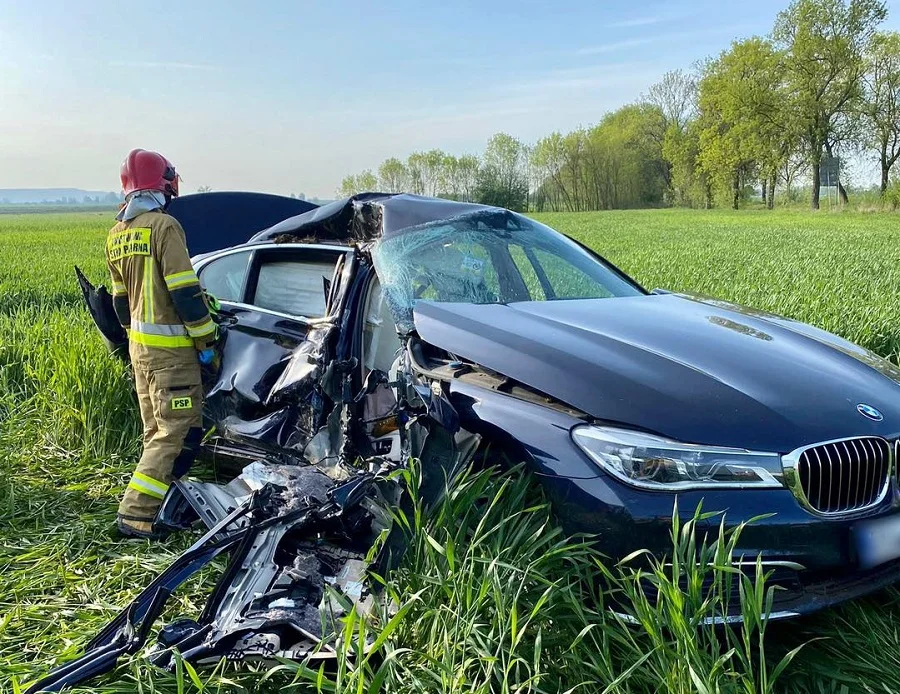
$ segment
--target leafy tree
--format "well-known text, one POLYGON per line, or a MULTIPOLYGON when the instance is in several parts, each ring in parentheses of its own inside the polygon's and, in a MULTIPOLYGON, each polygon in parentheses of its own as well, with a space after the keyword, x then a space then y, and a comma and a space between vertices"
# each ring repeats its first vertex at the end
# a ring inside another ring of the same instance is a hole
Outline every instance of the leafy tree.
POLYGON ((366 170, 356 175, 349 175, 344 178, 338 191, 339 197, 350 197, 358 193, 373 191, 378 187, 378 180, 374 173, 370 170, 366 170))
POLYGON ((654 136, 653 130, 659 128, 662 118, 660 108, 648 103, 629 104, 605 115, 599 124, 587 129, 581 128, 565 135, 557 132, 539 140, 531 151, 530 164, 535 174, 535 206, 574 211, 658 205, 663 202, 669 183, 668 172, 669 166, 663 155, 662 136, 654 136))
POLYGON ((565 154, 564 163, 564 179, 568 188, 571 202, 572 210, 582 210, 586 209, 584 189, 585 184, 584 177, 584 162, 587 139, 587 131, 582 127, 564 136, 563 141, 563 150, 565 154))
POLYGON ((864 96, 861 106, 860 113, 867 132, 863 140, 865 145, 877 152, 881 172, 880 191, 883 197, 888 189, 891 170, 900 155, 900 34, 895 32, 876 33, 866 59, 866 66, 863 78, 864 96))
MULTIPOLYGON (((776 44, 786 52, 788 87, 797 99, 797 127, 802 133, 811 170, 813 190, 811 203, 814 210, 819 208, 820 187, 819 176, 823 152, 831 154, 844 135, 841 130, 842 120, 853 113, 861 96, 861 79, 864 69, 864 57, 870 46, 877 26, 886 16, 886 8, 882 0, 795 0, 789 7, 778 15, 773 33, 776 44)), ((846 192, 842 192, 842 199, 846 199, 846 192)))
POLYGON ((579 211, 587 209, 585 189, 585 153, 587 146, 588 134, 585 129, 581 128, 565 135, 557 132, 539 141, 530 154, 530 163, 544 182, 540 186, 540 196, 542 201, 549 201, 555 209, 564 209, 570 211, 579 211))
POLYGON ((383 192, 396 193, 403 192, 409 189, 409 175, 406 167, 403 162, 393 157, 385 160, 379 167, 378 172, 379 187, 383 192))
POLYGON ((378 182, 377 178, 371 170, 366 170, 357 176, 357 182, 358 192, 368 192, 375 191, 378 186, 378 182))
POLYGON ((732 208, 738 209, 743 181, 753 166, 753 145, 748 141, 749 129, 745 123, 735 120, 728 110, 724 91, 718 83, 728 78, 718 73, 726 70, 716 61, 703 79, 700 87, 699 150, 697 160, 701 169, 707 174, 715 189, 719 194, 729 198, 732 208))
POLYGON ((438 194, 438 189, 441 182, 442 171, 446 155, 440 149, 433 149, 427 152, 414 152, 407 159, 407 170, 409 174, 412 191, 416 194, 434 196, 438 194))
POLYGON ((475 197, 480 167, 480 161, 478 157, 474 155, 464 155, 456 158, 456 173, 459 190, 460 199, 464 201, 472 201, 475 197))
POLYGON ((712 207, 712 182, 710 177, 700 164, 700 122, 696 119, 689 122, 683 132, 673 128, 667 132, 662 150, 666 161, 670 163, 671 189, 676 197, 674 201, 678 205, 708 208, 712 207))
POLYGON ((526 210, 528 202, 528 182, 526 168, 528 157, 527 148, 517 139, 505 133, 497 133, 491 137, 487 144, 478 178, 475 198, 481 203, 500 206, 515 210, 526 210))
POLYGON ((479 161, 477 157, 469 155, 457 157, 453 155, 444 155, 439 172, 439 181, 440 195, 449 199, 469 201, 473 197, 477 183, 479 161))
POLYGON ((754 170, 760 175, 764 196, 770 209, 774 204, 774 185, 780 169, 795 147, 796 139, 791 126, 795 121, 792 96, 785 85, 786 72, 784 55, 768 40, 755 37, 735 43, 715 60, 709 62, 699 85, 700 129, 700 162, 719 189, 729 188, 732 207, 738 205, 742 188, 754 170))
POLYGON ((438 174, 439 176, 438 188, 440 192, 440 196, 449 199, 456 200, 460 200, 460 187, 458 163, 458 159, 455 155, 445 154, 441 163, 438 174))
POLYGON ((605 115, 600 123, 587 131, 585 141, 583 175, 584 181, 584 200, 586 209, 612 209, 660 204, 668 185, 661 175, 662 149, 653 138, 646 136, 650 125, 658 120, 658 108, 648 104, 631 104, 605 115))
POLYGON ((546 202, 555 210, 566 209, 570 211, 574 209, 572 202, 563 180, 563 172, 566 162, 566 154, 563 135, 557 131, 539 140, 532 149, 530 155, 530 164, 536 176, 541 182, 537 191, 541 206, 546 202))
POLYGON ((414 194, 421 195, 425 195, 424 165, 425 167, 424 156, 422 153, 414 152, 407 157, 406 168, 408 177, 409 191, 414 194))

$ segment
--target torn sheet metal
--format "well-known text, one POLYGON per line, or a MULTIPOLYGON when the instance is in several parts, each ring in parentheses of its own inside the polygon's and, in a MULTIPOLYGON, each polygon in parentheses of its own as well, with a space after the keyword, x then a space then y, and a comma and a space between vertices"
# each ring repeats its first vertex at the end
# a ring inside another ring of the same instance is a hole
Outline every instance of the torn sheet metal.
MULTIPOLYGON (((26 691, 58 691, 114 669, 120 657, 138 652, 147 640, 152 625, 175 589, 219 554, 228 553, 231 561, 213 589, 198 621, 180 620, 162 629, 158 646, 151 653, 151 661, 162 667, 173 666, 172 648, 177 648, 184 659, 199 664, 216 662, 223 657, 233 660, 282 657, 300 659, 319 651, 322 641, 331 638, 344 604, 359 605, 370 596, 365 581, 365 552, 382 528, 372 528, 372 516, 360 506, 378 484, 395 484, 364 473, 339 486, 313 467, 267 466, 261 463, 252 465, 226 489, 215 485, 174 486, 170 495, 181 495, 210 530, 119 614, 88 646, 85 655, 58 668, 26 691), (229 505, 222 491, 233 496, 229 505)), ((170 510, 180 504, 167 500, 170 510)))
POLYGON ((251 237, 250 243, 286 242, 335 241, 345 243, 362 242, 398 233, 411 227, 475 212, 493 211, 502 213, 499 209, 483 205, 433 198, 424 198, 407 194, 364 193, 330 203, 318 208, 285 220, 251 237))

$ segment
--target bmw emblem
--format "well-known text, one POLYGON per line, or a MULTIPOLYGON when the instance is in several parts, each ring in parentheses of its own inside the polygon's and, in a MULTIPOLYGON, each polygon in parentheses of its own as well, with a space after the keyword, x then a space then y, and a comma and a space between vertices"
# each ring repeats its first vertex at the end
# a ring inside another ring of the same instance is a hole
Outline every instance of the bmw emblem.
POLYGON ((879 410, 865 403, 861 403, 857 405, 857 411, 862 415, 874 421, 879 422, 883 420, 883 415, 879 410))

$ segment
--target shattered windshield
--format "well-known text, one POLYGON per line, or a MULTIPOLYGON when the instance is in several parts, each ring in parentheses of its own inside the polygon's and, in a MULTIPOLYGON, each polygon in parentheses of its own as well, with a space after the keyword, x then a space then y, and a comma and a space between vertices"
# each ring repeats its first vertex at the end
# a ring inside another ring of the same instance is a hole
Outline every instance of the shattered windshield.
POLYGON ((604 298, 640 295, 637 288, 569 239, 546 226, 515 213, 493 212, 475 213, 427 224, 381 239, 373 248, 373 260, 389 306, 400 328, 405 331, 413 330, 412 312, 417 300, 482 304, 604 298))

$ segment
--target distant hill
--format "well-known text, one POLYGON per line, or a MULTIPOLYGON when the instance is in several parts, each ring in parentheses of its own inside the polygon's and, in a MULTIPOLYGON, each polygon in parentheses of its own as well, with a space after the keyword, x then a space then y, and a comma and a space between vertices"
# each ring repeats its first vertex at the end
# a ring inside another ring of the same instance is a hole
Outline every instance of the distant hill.
MULTIPOLYGON (((43 205, 65 205, 69 206, 86 205, 92 205, 113 206, 119 204, 123 199, 120 193, 109 191, 100 191, 75 188, 38 188, 8 189, 0 188, 0 206, 43 205)), ((313 204, 322 205, 334 201, 329 199, 319 199, 314 197, 307 200, 313 204)), ((308 199, 300 194, 301 199, 308 199)), ((182 194, 190 194, 189 191, 182 194)))
POLYGON ((102 205, 106 206, 118 204, 122 198, 120 194, 110 191, 96 191, 73 188, 38 188, 6 189, 0 188, 0 205, 26 205, 30 204, 51 205, 102 205))

